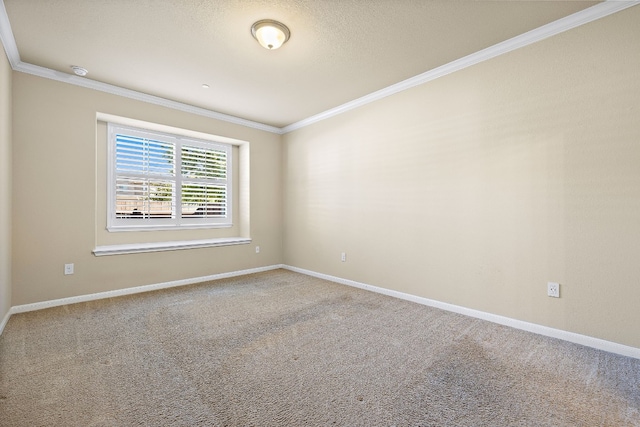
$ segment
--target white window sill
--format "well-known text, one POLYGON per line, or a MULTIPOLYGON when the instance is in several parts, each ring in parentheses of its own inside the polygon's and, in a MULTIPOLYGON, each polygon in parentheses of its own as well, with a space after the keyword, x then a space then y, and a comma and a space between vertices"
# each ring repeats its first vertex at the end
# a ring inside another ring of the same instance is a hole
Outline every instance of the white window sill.
POLYGON ((202 229, 229 228, 233 226, 233 223, 205 224, 199 224, 195 223, 193 224, 184 224, 178 225, 174 224, 170 225, 158 225, 158 224, 142 226, 137 225, 135 226, 122 225, 118 226, 107 226, 107 231, 112 232, 121 232, 144 231, 160 231, 169 230, 202 229))
POLYGON ((97 246, 93 251, 94 256, 102 256, 141 253, 190 249, 247 244, 251 243, 251 238, 237 237, 231 237, 229 238, 222 238, 199 240, 176 241, 149 243, 142 243, 117 245, 97 246))

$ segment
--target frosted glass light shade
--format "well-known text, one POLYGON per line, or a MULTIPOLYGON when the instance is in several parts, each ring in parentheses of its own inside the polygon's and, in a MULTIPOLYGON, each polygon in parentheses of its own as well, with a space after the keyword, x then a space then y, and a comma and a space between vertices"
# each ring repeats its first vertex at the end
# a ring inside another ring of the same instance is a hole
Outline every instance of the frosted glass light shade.
POLYGON ((277 49, 289 39, 290 35, 289 29, 284 25, 276 21, 270 20, 262 20, 253 24, 251 31, 254 38, 265 48, 271 50, 277 49))

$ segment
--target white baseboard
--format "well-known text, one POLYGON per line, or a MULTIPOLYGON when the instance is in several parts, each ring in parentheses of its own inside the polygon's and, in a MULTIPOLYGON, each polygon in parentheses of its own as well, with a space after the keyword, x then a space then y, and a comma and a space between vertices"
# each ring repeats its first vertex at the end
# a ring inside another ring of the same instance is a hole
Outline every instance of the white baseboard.
POLYGON ((488 321, 510 327, 558 339, 633 358, 640 359, 640 348, 636 348, 592 337, 527 322, 442 302, 370 285, 295 267, 285 265, 281 268, 338 283, 398 298, 460 314, 488 321))
POLYGON ((12 306, 2 326, 8 321, 8 317, 12 314, 27 312, 65 305, 102 299, 122 296, 146 292, 182 286, 215 280, 246 275, 282 268, 284 265, 272 265, 269 266, 217 274, 173 281, 161 283, 128 288, 65 298, 34 303, 15 306, 12 306))
POLYGON ((354 281, 282 264, 268 266, 167 282, 84 295, 10 307, 11 308, 0 324, 0 336, 12 314, 27 312, 64 305, 147 292, 215 280, 257 273, 281 268, 341 284, 358 288, 406 300, 420 304, 445 310, 538 334, 633 358, 640 359, 640 349, 596 338, 493 314, 425 298, 401 292, 378 287, 354 281))
POLYGON ((10 309, 6 314, 1 323, 0 324, 0 335, 2 335, 2 333, 12 313, 10 309))

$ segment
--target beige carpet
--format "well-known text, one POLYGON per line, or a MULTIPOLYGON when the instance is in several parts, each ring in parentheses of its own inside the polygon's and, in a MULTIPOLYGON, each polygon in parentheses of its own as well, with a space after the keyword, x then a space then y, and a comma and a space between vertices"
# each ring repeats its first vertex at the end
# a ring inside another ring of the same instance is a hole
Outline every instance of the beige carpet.
POLYGON ((640 360, 627 358, 282 270, 151 293, 60 307, 12 316, 0 340, 0 425, 5 426, 612 426, 640 426, 640 360))

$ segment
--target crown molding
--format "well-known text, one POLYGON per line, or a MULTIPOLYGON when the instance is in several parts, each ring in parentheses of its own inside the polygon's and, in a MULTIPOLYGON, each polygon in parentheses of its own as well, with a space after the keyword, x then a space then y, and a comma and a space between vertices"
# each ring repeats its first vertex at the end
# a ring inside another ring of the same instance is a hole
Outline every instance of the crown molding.
POLYGON ((13 70, 108 93, 181 111, 264 131, 282 135, 363 106, 474 65, 537 42, 636 5, 640 4, 640 0, 608 0, 515 37, 431 70, 320 113, 281 128, 237 117, 120 87, 26 63, 21 61, 5 8, 4 1, 0 0, 0 39, 5 49, 9 61, 13 70))
POLYGON ((11 27, 3 0, 0 0, 0 41, 1 41, 12 69, 15 69, 20 60, 19 55, 11 27))
POLYGON ((537 42, 577 27, 639 4, 639 0, 622 1, 616 0, 608 0, 591 7, 489 47, 436 68, 341 105, 284 127, 281 132, 285 134, 376 101, 400 92, 431 81, 455 72, 537 42))
POLYGON ((227 122, 251 128, 278 134, 282 133, 281 129, 276 127, 198 107, 183 103, 136 91, 70 74, 53 70, 27 63, 19 62, 13 69, 17 71, 37 76, 103 92, 169 108, 227 122))

